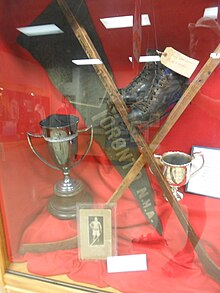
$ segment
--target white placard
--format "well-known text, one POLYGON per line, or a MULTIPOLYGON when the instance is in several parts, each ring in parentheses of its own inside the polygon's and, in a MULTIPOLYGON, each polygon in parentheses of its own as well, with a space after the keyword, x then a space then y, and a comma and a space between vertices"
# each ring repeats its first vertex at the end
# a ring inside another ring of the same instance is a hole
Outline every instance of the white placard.
POLYGON ((108 273, 121 272, 140 271, 147 270, 147 258, 146 254, 136 254, 134 255, 129 255, 117 256, 107 257, 107 269, 108 273))
POLYGON ((198 152, 202 152, 202 153, 204 157, 204 165, 201 170, 198 171, 195 175, 191 177, 186 187, 186 191, 192 193, 218 198, 220 198, 220 149, 214 148, 209 148, 201 146, 193 146, 192 151, 192 153, 198 152))

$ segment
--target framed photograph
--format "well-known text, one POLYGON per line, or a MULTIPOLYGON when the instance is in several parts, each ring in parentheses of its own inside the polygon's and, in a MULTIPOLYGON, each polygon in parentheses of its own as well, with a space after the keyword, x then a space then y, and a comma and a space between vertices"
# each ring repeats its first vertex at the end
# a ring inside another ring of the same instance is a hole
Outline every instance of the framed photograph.
POLYGON ((115 241, 113 225, 113 213, 112 208, 88 208, 82 207, 78 209, 78 228, 79 232, 78 241, 79 255, 80 259, 93 259, 97 260, 100 259, 104 259, 115 254, 115 241))

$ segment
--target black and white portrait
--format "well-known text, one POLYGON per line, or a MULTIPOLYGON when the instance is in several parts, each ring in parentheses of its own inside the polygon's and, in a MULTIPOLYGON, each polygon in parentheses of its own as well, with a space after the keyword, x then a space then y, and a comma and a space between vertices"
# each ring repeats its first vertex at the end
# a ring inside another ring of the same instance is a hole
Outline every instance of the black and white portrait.
POLYGON ((103 237, 104 233, 103 228, 103 217, 101 216, 90 216, 88 217, 89 223, 89 245, 93 245, 91 246, 98 245, 103 245, 103 237))
POLYGON ((103 209, 103 208, 96 209, 90 208, 80 208, 78 218, 79 235, 78 240, 79 238, 79 254, 81 259, 105 259, 109 256, 112 256, 112 243, 113 245, 112 236, 113 232, 112 231, 113 227, 112 222, 112 210, 108 208, 103 209))

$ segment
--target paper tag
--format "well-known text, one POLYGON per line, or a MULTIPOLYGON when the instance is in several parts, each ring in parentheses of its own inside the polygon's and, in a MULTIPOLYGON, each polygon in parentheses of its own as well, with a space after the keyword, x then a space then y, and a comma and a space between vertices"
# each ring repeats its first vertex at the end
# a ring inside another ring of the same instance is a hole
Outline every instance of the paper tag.
POLYGON ((216 53, 214 52, 210 54, 210 57, 213 59, 220 59, 220 53, 216 53))
POLYGON ((147 258, 146 254, 138 254, 136 255, 129 255, 117 256, 107 257, 107 269, 108 273, 121 272, 140 271, 147 270, 147 258))
POLYGON ((161 63, 167 67, 181 75, 186 76, 184 77, 190 78, 193 73, 198 65, 199 63, 199 61, 195 59, 189 57, 177 51, 171 47, 167 47, 163 53, 161 57, 161 63))

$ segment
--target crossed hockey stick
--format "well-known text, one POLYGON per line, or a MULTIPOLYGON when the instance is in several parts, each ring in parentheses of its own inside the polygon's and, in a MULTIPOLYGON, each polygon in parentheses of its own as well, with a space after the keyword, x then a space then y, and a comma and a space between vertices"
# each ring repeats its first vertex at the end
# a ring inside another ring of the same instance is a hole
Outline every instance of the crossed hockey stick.
MULTIPOLYGON (((120 185, 108 201, 107 204, 116 202, 123 194, 144 166, 146 162, 153 172, 159 184, 166 196, 175 213, 195 250, 205 270, 216 282, 220 283, 220 269, 209 256, 203 246, 187 218, 178 202, 173 195, 170 187, 163 175, 153 155, 153 152, 171 129, 192 100, 218 65, 220 62, 219 58, 209 58, 209 59, 200 71, 196 77, 186 90, 179 101, 173 109, 163 125, 155 136, 150 145, 146 143, 141 133, 132 127, 128 120, 127 108, 124 102, 121 98, 117 88, 114 82, 104 64, 98 66, 94 65, 97 74, 110 96, 115 106, 142 153, 138 159, 125 177, 120 185)), ((97 58, 101 59, 93 44, 85 30, 77 21, 65 0, 57 0, 58 5, 62 11, 85 52, 89 58, 97 58)), ((220 46, 219 44, 214 53, 220 54, 220 46)))

